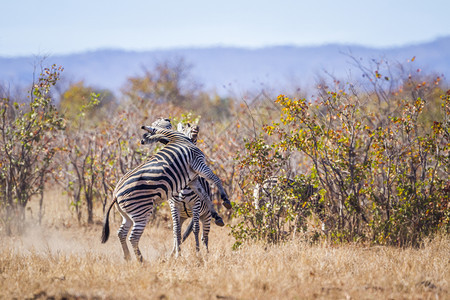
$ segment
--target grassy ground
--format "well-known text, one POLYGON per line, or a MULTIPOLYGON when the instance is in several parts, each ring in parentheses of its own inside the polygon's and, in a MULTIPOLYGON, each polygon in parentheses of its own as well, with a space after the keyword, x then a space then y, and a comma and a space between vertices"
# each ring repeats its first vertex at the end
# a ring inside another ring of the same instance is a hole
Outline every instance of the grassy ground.
MULTIPOLYGON (((31 216, 27 231, 21 236, 9 237, 1 236, 0 251, 0 299, 23 298, 41 299, 52 298, 81 299, 85 298, 114 299, 429 299, 450 299, 449 289, 450 275, 450 237, 439 237, 429 242, 421 249, 401 249, 390 247, 367 247, 359 245, 332 245, 325 243, 318 245, 310 245, 299 240, 278 246, 267 246, 260 244, 250 244, 237 251, 232 251, 233 238, 228 235, 230 229, 213 226, 210 236, 210 252, 206 254, 203 248, 199 254, 195 253, 192 236, 182 247, 182 257, 176 259, 169 256, 172 245, 172 235, 168 222, 156 227, 148 227, 141 240, 141 247, 146 263, 140 264, 134 259, 130 262, 123 261, 120 243, 113 233, 106 244, 100 244, 101 226, 100 222, 92 226, 79 226, 63 204, 47 208, 46 213, 47 218, 42 226, 33 225, 31 216)), ((111 230, 114 234, 121 222, 117 216, 112 219, 111 230)), ((96 219, 101 220, 100 210, 96 219)))

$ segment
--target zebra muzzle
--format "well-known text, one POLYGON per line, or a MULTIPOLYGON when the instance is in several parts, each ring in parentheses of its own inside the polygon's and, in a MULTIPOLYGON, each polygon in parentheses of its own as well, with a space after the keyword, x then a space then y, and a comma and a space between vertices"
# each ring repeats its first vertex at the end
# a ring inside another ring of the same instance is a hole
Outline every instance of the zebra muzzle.
POLYGON ((152 134, 154 134, 155 130, 155 128, 148 126, 142 126, 141 129, 145 130, 152 134))
POLYGON ((142 126, 141 129, 145 130, 149 133, 144 134, 144 139, 155 134, 157 130, 156 128, 149 126, 142 126))

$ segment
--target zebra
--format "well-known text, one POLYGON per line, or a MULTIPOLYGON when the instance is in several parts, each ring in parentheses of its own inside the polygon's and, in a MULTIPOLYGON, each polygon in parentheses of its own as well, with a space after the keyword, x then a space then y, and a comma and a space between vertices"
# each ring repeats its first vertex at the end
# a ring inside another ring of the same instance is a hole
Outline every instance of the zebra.
POLYGON ((270 208, 274 199, 281 196, 281 193, 287 189, 292 188, 301 190, 301 195, 293 198, 291 202, 295 210, 298 210, 307 203, 309 209, 317 215, 321 222, 321 227, 322 231, 326 232, 326 216, 324 211, 325 207, 320 201, 320 196, 318 193, 318 189, 312 185, 307 183, 299 183, 292 179, 273 176, 265 180, 260 185, 258 182, 253 191, 253 205, 256 210, 260 210, 264 208, 270 208))
MULTIPOLYGON (((194 226, 194 219, 192 219, 185 232, 181 242, 181 227, 184 221, 192 216, 194 208, 199 209, 198 213, 202 224, 202 240, 208 252, 208 239, 210 228, 211 216, 216 220, 215 225, 224 226, 223 221, 219 216, 220 220, 217 219, 217 212, 213 209, 215 208, 209 209, 210 204, 202 200, 196 201, 199 197, 189 188, 181 191, 178 197, 173 197, 170 202, 171 206, 174 210, 171 215, 175 217, 174 224, 179 222, 179 226, 175 236, 174 237, 174 247, 173 251, 179 251, 179 245, 186 240, 190 233, 194 229, 199 227, 194 226)), ((178 131, 183 132, 189 136, 190 136, 194 144, 196 144, 198 135, 198 126, 192 127, 189 123, 185 127, 180 123, 178 126, 178 131)), ((203 177, 199 177, 200 183, 206 192, 210 200, 212 197, 211 189, 209 184, 203 177)), ((194 231, 194 235, 198 237, 198 232, 194 231)))
MULTIPOLYGON (((196 145, 198 136, 199 128, 198 126, 191 126, 189 122, 185 127, 179 122, 177 130, 183 133, 190 138, 192 142, 196 145)), ((171 120, 167 118, 160 118, 153 122, 151 127, 159 127, 165 129, 172 129, 171 120)), ((213 206, 211 206, 211 215, 215 220, 216 225, 223 227, 224 225, 223 219, 218 215, 213 206)), ((146 144, 157 142, 161 142, 167 144, 166 140, 155 139, 154 137, 150 136, 145 136, 146 144)), ((180 196, 182 192, 185 196, 184 197, 191 197, 192 191, 187 187, 186 191, 183 190, 180 194, 180 196)), ((210 189, 208 181, 202 180, 202 185, 205 189, 210 189)), ((186 202, 193 203, 192 198, 186 202)), ((210 200, 212 197, 210 195, 210 200)), ((189 206, 191 209, 193 207, 189 206)))
MULTIPOLYGON (((224 222, 214 209, 211 202, 212 194, 209 184, 204 178, 199 177, 200 184, 207 194, 207 198, 201 198, 193 191, 188 187, 180 192, 178 196, 172 197, 169 201, 171 209, 171 214, 173 219, 174 243, 172 254, 176 253, 177 257, 179 253, 181 243, 184 242, 191 232, 194 231, 196 243, 196 250, 199 250, 198 240, 199 230, 198 220, 193 217, 187 228, 181 241, 181 228, 184 221, 194 215, 196 210, 202 222, 203 227, 202 234, 202 240, 208 252, 208 236, 210 229, 211 216, 215 219, 216 226, 224 226, 224 222)), ((199 130, 199 126, 192 126, 188 123, 185 127, 179 122, 177 130, 183 133, 191 139, 194 144, 196 144, 199 130)), ((170 119, 161 119, 152 123, 161 127, 163 126, 167 129, 171 129, 170 119)), ((152 136, 145 136, 146 143, 150 143, 159 141, 165 143, 167 141, 162 141, 152 136)))
MULTIPOLYGON (((202 224, 202 240, 205 246, 207 253, 208 251, 208 240, 212 215, 212 211, 206 202, 201 200, 197 201, 198 197, 191 189, 183 189, 178 197, 173 197, 169 203, 171 204, 172 215, 174 223, 179 229, 175 232, 174 228, 174 247, 172 253, 179 251, 179 245, 186 240, 190 233, 194 230, 194 235, 198 236, 199 232, 195 230, 200 226, 194 226, 194 219, 192 219, 185 231, 181 240, 181 227, 186 219, 193 217, 194 209, 199 210, 198 214, 202 224)), ((201 184, 211 199, 212 196, 211 190, 208 182, 203 177, 199 177, 200 184, 201 184)), ((198 244, 196 250, 199 251, 198 244)), ((222 220, 222 227, 224 224, 222 220)))
MULTIPOLYGON (((143 126, 141 128, 147 131, 140 143, 145 144, 149 137, 166 141, 166 146, 160 150, 149 160, 126 174, 120 179, 113 192, 113 198, 106 212, 103 224, 101 243, 106 243, 109 237, 109 213, 114 204, 122 216, 123 220, 118 232, 118 236, 122 246, 125 260, 130 260, 130 253, 126 243, 128 233, 131 227, 131 232, 129 238, 137 259, 142 262, 143 258, 138 245, 140 238, 151 215, 155 204, 167 200, 171 197, 178 194, 184 187, 188 186, 202 199, 207 199, 208 195, 201 185, 198 176, 202 176, 209 181, 215 184, 219 190, 223 204, 227 209, 231 208, 231 204, 220 180, 206 164, 204 155, 192 142, 187 136, 182 133, 157 127, 143 126)), ((194 226, 198 225, 199 214, 193 213, 194 226)), ((197 236, 196 245, 200 244, 197 236)), ((198 228, 193 229, 198 232, 198 228)))
MULTIPOLYGON (((191 188, 185 188, 178 195, 171 198, 169 200, 173 222, 174 244, 172 254, 177 253, 177 256, 180 250, 180 244, 185 241, 194 228, 199 228, 199 226, 194 226, 194 220, 192 219, 185 232, 183 235, 183 239, 181 241, 181 230, 183 222, 193 216, 193 208, 199 209, 198 215, 202 223, 202 240, 208 252, 208 238, 210 227, 211 218, 213 217, 217 226, 224 226, 224 222, 214 209, 211 204, 204 202, 191 188), (201 203, 196 206, 196 205, 198 199, 201 203)), ((199 126, 192 126, 188 123, 185 127, 179 122, 177 130, 183 133, 190 138, 194 144, 196 144, 199 130, 199 126)), ((172 127, 170 119, 161 118, 151 124, 162 128, 171 129, 172 127)), ((209 201, 212 197, 211 189, 208 182, 203 177, 199 177, 200 183, 208 195, 209 201)), ((198 232, 193 231, 196 236, 196 241, 198 238, 198 232)), ((147 139, 147 143, 152 142, 147 139)))

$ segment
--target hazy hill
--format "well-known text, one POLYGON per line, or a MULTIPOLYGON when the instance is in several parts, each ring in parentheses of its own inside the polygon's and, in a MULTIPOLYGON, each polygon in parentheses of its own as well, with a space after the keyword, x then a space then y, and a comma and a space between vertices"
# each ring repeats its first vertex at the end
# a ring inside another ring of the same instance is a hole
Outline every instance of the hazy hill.
MULTIPOLYGON (((195 79, 210 91, 216 90, 221 94, 234 93, 238 95, 248 90, 276 88, 276 93, 292 87, 304 87, 314 82, 318 74, 323 74, 323 69, 338 76, 347 76, 351 67, 349 57, 342 53, 351 53, 357 58, 374 59, 386 58, 393 62, 405 62, 415 56, 415 67, 420 68, 426 72, 435 72, 450 75, 450 36, 432 42, 395 48, 376 49, 352 45, 342 45, 334 44, 310 47, 281 46, 251 49, 224 47, 175 49, 138 52, 115 50, 103 50, 60 56, 49 56, 45 61, 45 65, 54 64, 62 65, 65 69, 64 76, 69 81, 84 79, 86 83, 101 88, 106 88, 118 92, 123 85, 127 77, 142 74, 142 67, 150 68, 157 62, 182 58, 193 67, 191 72, 195 79)), ((25 85, 31 82, 33 75, 33 66, 39 62, 39 57, 0 58, 0 84, 11 88, 19 84, 25 85)))

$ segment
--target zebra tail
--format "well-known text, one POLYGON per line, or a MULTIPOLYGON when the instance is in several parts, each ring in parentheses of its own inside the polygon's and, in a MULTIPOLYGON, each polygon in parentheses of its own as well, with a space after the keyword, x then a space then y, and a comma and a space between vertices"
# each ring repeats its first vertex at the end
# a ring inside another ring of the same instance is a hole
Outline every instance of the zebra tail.
POLYGON ((108 208, 106 212, 105 219, 104 219, 102 232, 101 243, 106 243, 108 239, 110 234, 109 225, 109 214, 111 209, 115 202, 117 202, 117 198, 114 198, 114 201, 112 201, 108 208))
POLYGON ((194 222, 193 223, 193 219, 192 217, 191 221, 185 231, 183 235, 182 242, 184 242, 193 230, 193 226, 194 222))

